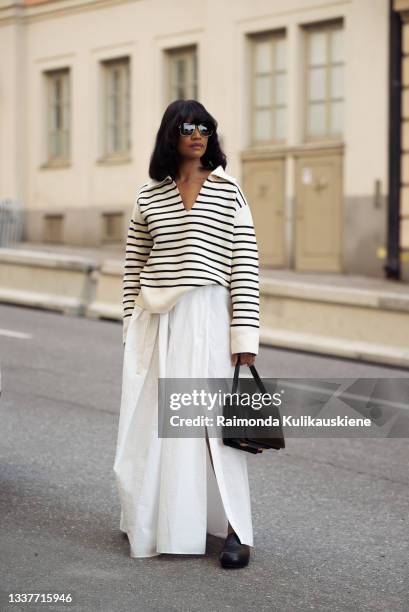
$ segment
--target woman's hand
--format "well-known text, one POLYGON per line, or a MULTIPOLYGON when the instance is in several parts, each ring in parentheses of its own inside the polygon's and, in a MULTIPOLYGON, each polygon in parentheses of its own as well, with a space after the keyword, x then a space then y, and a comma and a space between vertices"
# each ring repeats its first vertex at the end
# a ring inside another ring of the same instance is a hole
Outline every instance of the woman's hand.
POLYGON ((237 362, 238 355, 240 355, 240 365, 254 365, 255 361, 256 354, 250 353, 241 353, 239 354, 233 354, 232 357, 232 365, 235 366, 237 362))

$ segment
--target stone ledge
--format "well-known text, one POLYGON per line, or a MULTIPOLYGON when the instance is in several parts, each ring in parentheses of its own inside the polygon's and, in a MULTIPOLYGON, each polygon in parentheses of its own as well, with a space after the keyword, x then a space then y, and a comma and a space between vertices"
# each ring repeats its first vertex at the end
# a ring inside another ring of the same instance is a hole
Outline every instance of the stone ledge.
POLYGON ((87 272, 100 266, 95 260, 76 255, 43 252, 35 250, 28 250, 8 248, 0 248, 0 265, 3 263, 17 265, 22 265, 32 267, 40 267, 55 268, 86 271, 87 272))
POLYGON ((60 312, 68 314, 83 314, 85 304, 82 300, 75 297, 53 295, 49 293, 44 293, 29 291, 24 291, 13 289, 6 289, 0 288, 0 303, 8 303, 16 305, 22 305, 27 306, 60 312))
POLYGON ((349 358, 355 360, 404 367, 409 367, 409 351, 401 348, 359 341, 354 341, 342 339, 336 337, 322 336, 314 334, 306 334, 283 330, 266 329, 262 327, 260 334, 260 344, 287 349, 301 350, 335 356, 349 358))
POLYGON ((297 281, 268 279, 265 278, 260 281, 260 295, 280 297, 320 302, 334 303, 340 305, 347 305, 367 307, 384 310, 388 310, 409 312, 409 288, 407 294, 376 289, 363 289, 343 287, 332 285, 319 284, 311 282, 301 282, 297 281))

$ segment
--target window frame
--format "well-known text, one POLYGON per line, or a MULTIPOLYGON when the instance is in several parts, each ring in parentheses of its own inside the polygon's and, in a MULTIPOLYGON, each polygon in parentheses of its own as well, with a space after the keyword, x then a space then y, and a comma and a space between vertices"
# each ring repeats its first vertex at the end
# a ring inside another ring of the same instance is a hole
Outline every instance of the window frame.
POLYGON ((250 146, 285 145, 288 139, 288 66, 287 55, 288 49, 287 40, 287 33, 285 29, 281 28, 277 30, 250 35, 250 77, 249 124, 250 146), (257 107, 255 102, 257 76, 262 73, 256 72, 256 49, 257 43, 270 42, 271 63, 272 69, 270 73, 265 73, 270 75, 271 97, 269 106, 257 107), (271 138, 261 140, 256 138, 256 112, 257 108, 270 108, 271 120, 271 138), (274 81, 277 74, 285 74, 286 78, 286 99, 284 104, 275 104, 275 94, 276 90, 274 81), (284 41, 286 45, 286 65, 285 69, 276 70, 276 43, 279 41, 284 41), (278 138, 277 135, 275 109, 284 107, 286 111, 285 134, 283 138, 278 138))
POLYGON ((331 116, 330 112, 332 101, 341 100, 343 104, 343 110, 342 123, 344 127, 345 109, 345 89, 342 98, 330 98, 330 83, 331 67, 338 65, 342 65, 344 72, 344 81, 345 79, 345 54, 342 62, 332 62, 330 57, 331 39, 330 35, 335 31, 341 31, 345 37, 345 31, 343 19, 337 19, 329 21, 311 24, 303 26, 304 32, 304 39, 303 86, 304 95, 303 116, 303 136, 304 142, 309 143, 340 141, 344 135, 344 129, 340 132, 330 132, 329 129, 331 116), (310 104, 309 91, 309 72, 310 66, 309 61, 310 39, 311 33, 324 31, 326 36, 325 46, 326 50, 325 77, 325 133, 315 135, 309 133, 309 121, 308 117, 310 104))
POLYGON ((132 148, 132 136, 131 129, 132 115, 131 92, 131 58, 128 54, 119 57, 111 58, 101 61, 102 74, 102 124, 101 128, 102 132, 102 160, 111 160, 127 158, 130 156, 132 148), (119 99, 118 114, 117 124, 112 122, 110 115, 110 95, 113 99, 114 95, 119 99), (113 137, 108 133, 112 129, 119 129, 119 148, 112 148, 113 137), (114 93, 112 87, 113 79, 113 70, 119 70, 119 89, 114 93))
POLYGON ((166 50, 167 62, 167 99, 169 103, 177 99, 198 99, 199 95, 198 86, 199 86, 198 69, 198 53, 197 44, 187 46, 179 47, 166 50), (185 89, 185 96, 181 98, 177 93, 177 84, 173 84, 173 62, 179 59, 185 59, 187 64, 187 83, 183 86, 185 89))
POLYGON ((61 165, 68 164, 71 159, 71 71, 70 67, 63 67, 55 69, 51 69, 44 71, 45 82, 46 86, 46 133, 45 137, 46 143, 46 165, 61 165), (53 126, 54 114, 57 105, 55 93, 55 84, 59 79, 61 82, 61 99, 58 101, 61 108, 60 112, 61 116, 61 128, 56 130, 53 126), (58 145, 54 148, 53 138, 56 133, 59 133, 60 145, 60 149, 58 152, 58 145))

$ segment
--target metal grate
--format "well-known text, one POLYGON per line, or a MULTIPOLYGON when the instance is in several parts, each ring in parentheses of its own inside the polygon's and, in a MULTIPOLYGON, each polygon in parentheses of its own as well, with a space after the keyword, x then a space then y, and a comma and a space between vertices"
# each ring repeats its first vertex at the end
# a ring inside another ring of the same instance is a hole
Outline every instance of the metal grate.
POLYGON ((23 223, 23 215, 21 207, 18 201, 12 198, 0 198, 0 247, 11 247, 13 246, 22 239, 23 223))

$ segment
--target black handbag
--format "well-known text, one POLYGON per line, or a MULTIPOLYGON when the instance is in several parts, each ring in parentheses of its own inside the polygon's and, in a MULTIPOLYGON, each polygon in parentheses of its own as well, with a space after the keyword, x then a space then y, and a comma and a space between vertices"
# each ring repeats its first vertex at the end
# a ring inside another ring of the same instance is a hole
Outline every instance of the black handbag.
MULTIPOLYGON (((255 454, 260 452, 264 449, 270 449, 279 450, 285 448, 285 442, 281 422, 281 416, 277 406, 273 405, 265 406, 256 411, 246 404, 241 403, 240 393, 238 396, 238 402, 233 401, 234 395, 237 391, 239 383, 240 355, 238 355, 234 373, 231 397, 228 396, 223 406, 223 416, 227 419, 232 419, 233 417, 244 418, 265 418, 271 415, 273 419, 278 419, 279 424, 274 426, 266 427, 247 425, 222 425, 222 431, 223 443, 228 446, 249 452, 255 454)), ((257 386, 262 393, 268 393, 263 384, 254 365, 249 366, 257 386)))

